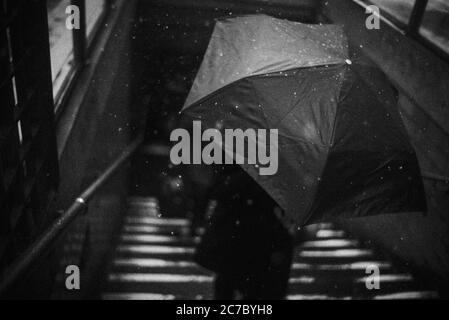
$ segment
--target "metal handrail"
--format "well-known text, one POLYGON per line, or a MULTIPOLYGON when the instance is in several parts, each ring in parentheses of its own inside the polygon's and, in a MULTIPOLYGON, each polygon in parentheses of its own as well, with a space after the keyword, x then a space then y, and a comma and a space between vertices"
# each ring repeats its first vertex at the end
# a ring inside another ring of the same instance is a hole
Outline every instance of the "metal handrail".
POLYGON ((86 206, 88 202, 92 197, 107 180, 113 176, 117 169, 121 167, 139 147, 143 140, 143 137, 139 137, 128 146, 114 162, 86 189, 81 194, 64 213, 49 226, 24 252, 21 256, 16 259, 2 274, 0 281, 0 296, 3 296, 7 291, 23 273, 27 271, 31 264, 36 261, 47 248, 51 245, 53 240, 59 236, 74 219, 86 206))

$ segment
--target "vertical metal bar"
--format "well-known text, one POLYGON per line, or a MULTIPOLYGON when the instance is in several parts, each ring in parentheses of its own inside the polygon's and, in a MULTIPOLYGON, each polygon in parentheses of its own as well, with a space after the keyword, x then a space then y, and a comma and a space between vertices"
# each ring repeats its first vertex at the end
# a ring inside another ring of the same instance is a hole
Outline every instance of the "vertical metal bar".
POLYGON ((428 0, 416 0, 415 4, 411 13, 411 14, 407 30, 407 33, 412 35, 418 33, 421 22, 424 15, 428 0))
POLYGON ((79 8, 80 12, 80 29, 73 29, 73 37, 74 57, 76 64, 82 64, 85 62, 86 46, 86 11, 85 0, 72 0, 71 3, 79 8))
MULTIPOLYGON (((57 154, 55 119, 55 103, 53 97, 53 89, 51 69, 51 57, 49 37, 48 34, 49 26, 47 10, 47 4, 41 6, 41 15, 39 19, 40 27, 40 31, 39 35, 40 41, 39 46, 39 50, 41 70, 39 89, 41 93, 42 105, 39 110, 41 113, 42 119, 47 127, 48 133, 47 139, 48 149, 46 156, 51 171, 50 178, 52 180, 53 188, 57 188, 59 184, 59 164, 57 154)), ((46 190, 49 192, 52 190, 46 190)))

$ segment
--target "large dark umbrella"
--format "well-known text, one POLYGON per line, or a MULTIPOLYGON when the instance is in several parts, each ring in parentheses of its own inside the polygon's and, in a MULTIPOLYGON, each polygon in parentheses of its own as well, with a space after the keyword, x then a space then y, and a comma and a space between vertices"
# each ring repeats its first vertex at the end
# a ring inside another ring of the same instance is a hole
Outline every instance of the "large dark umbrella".
POLYGON ((426 210, 424 192, 417 159, 397 110, 395 95, 383 75, 373 68, 349 61, 346 38, 341 28, 334 25, 311 25, 276 19, 262 14, 217 21, 209 46, 183 109, 190 116, 201 121, 203 128, 218 128, 222 132, 227 128, 278 129, 279 166, 276 174, 264 176, 259 174, 258 165, 241 165, 278 203, 286 211, 282 218, 291 227, 341 217, 360 217, 374 214, 426 210))

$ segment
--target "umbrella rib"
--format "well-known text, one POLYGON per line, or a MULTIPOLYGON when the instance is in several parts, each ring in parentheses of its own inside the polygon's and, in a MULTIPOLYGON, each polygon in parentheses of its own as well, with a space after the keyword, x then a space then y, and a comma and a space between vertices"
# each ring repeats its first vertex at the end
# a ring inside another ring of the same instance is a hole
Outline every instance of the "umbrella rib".
MULTIPOLYGON (((228 83, 223 86, 218 88, 202 97, 197 100, 192 102, 188 105, 184 107, 181 112, 185 111, 187 109, 191 108, 192 106, 200 104, 207 100, 226 89, 236 84, 241 81, 270 76, 277 74, 286 73, 296 70, 300 69, 313 68, 319 67, 321 65, 312 65, 314 66, 296 67, 290 68, 282 70, 271 72, 260 72, 262 73, 248 75, 237 79, 232 82, 228 83)), ((344 64, 343 62, 337 62, 333 63, 327 63, 324 65, 333 66, 344 64)))
POLYGON ((298 104, 298 102, 294 104, 286 113, 281 119, 279 119, 275 125, 278 126, 279 126, 282 121, 285 121, 283 120, 292 113, 295 108, 296 110, 296 108, 298 104))
MULTIPOLYGON (((291 114, 296 107, 297 106, 297 102, 296 104, 294 104, 292 108, 289 110, 287 112, 275 125, 278 126, 285 118, 291 114)), ((294 69, 287 70, 290 71, 301 69, 303 68, 294 68, 294 69)), ((309 66, 312 68, 319 66, 320 65, 315 65, 317 66, 309 66)), ((336 64, 331 64, 333 65, 337 65, 342 63, 334 63, 336 64)), ((289 77, 292 75, 288 74, 285 76, 289 77)), ((286 71, 281 71, 284 72, 288 72, 286 71)), ((341 89, 340 87, 340 91, 341 93, 341 89)), ((337 105, 338 107, 338 104, 337 105)), ((334 123, 335 125, 335 122, 334 123)))
MULTIPOLYGON (((282 137, 293 141, 295 143, 285 144, 288 145, 293 145, 297 144, 298 141, 304 144, 311 144, 311 143, 299 137, 295 137, 281 132, 278 129, 278 135, 282 137)), ((259 108, 260 111, 263 119, 265 123, 265 128, 271 128, 266 115, 263 109, 264 108, 259 108)), ((252 87, 254 96, 257 101, 257 104, 260 105, 260 101, 259 96, 253 82, 250 82, 252 87)), ((328 145, 313 143, 322 146, 326 146, 328 145)))
POLYGON ((225 37, 221 35, 216 35, 211 37, 215 38, 219 38, 218 39, 226 42, 234 51, 236 55, 239 59, 242 63, 243 62, 243 58, 242 58, 240 53, 235 44, 225 37))
MULTIPOLYGON (((257 105, 260 106, 260 99, 256 89, 253 81, 249 81, 253 90, 253 93, 257 102, 257 105)), ((268 119, 262 107, 258 107, 262 115, 263 119, 265 123, 265 128, 269 128, 270 127, 268 121, 268 119)))
POLYGON ((299 143, 311 145, 317 145, 321 147, 330 147, 326 144, 319 143, 313 142, 313 143, 309 141, 305 140, 300 137, 297 137, 278 132, 278 135, 284 138, 295 141, 293 142, 295 143, 283 144, 286 145, 294 145, 299 143))
MULTIPOLYGON (((311 197, 308 204, 307 204, 305 212, 308 213, 304 218, 302 224, 305 226, 312 217, 314 213, 313 211, 313 207, 315 203, 314 199, 318 191, 319 185, 320 187, 321 182, 319 182, 316 186, 314 197, 311 197)), ((327 167, 329 157, 327 155, 324 162, 324 164, 321 169, 321 173, 320 173, 319 177, 322 177, 326 167, 327 167)), ((330 150, 331 146, 324 146, 328 149, 327 150, 326 154, 329 155, 330 150)))
MULTIPOLYGON (((281 122, 296 108, 296 104, 289 110, 288 110, 286 114, 279 120, 273 125, 278 127, 281 122)), ((300 68, 296 68, 292 69, 284 71, 278 71, 274 73, 284 72, 293 71, 298 69, 300 68)), ((291 75, 287 73, 286 77, 290 77, 291 75)), ((255 91, 255 88, 254 89, 255 91)))
POLYGON ((343 87, 345 82, 344 78, 341 82, 338 96, 338 100, 336 103, 335 118, 333 124, 332 130, 330 143, 330 147, 333 147, 335 142, 335 133, 337 125, 338 120, 337 122, 338 116, 337 118, 339 106, 343 103, 355 87, 355 82, 352 82, 350 87, 348 89, 344 94, 345 95, 341 96, 342 94, 343 87))

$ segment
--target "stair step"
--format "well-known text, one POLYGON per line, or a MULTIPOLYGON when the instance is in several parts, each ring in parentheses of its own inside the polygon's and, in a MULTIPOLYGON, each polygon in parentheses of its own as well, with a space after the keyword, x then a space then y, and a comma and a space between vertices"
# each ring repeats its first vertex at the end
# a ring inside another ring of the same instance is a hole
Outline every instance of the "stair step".
POLYGON ((312 240, 303 242, 300 246, 301 249, 326 250, 333 250, 340 249, 355 248, 359 246, 359 242, 355 240, 341 239, 327 239, 325 240, 312 240))
POLYGON ((157 217, 160 212, 159 204, 156 198, 152 197, 129 197, 127 203, 128 201, 128 208, 127 215, 130 216, 153 217, 157 217))
POLYGON ((361 249, 355 248, 357 249, 340 249, 328 251, 322 251, 314 249, 307 249, 303 250, 299 249, 297 254, 300 258, 323 259, 353 259, 351 258, 357 259, 369 257, 373 256, 373 251, 368 249, 361 249))
POLYGON ((372 250, 366 249, 346 249, 326 250, 304 249, 298 248, 295 252, 293 258, 293 262, 305 263, 314 264, 342 264, 353 263, 362 260, 370 259, 370 260, 374 258, 374 254, 372 250))
POLYGON ((112 265, 112 272, 129 273, 135 272, 146 273, 162 273, 185 274, 196 274, 211 275, 211 272, 210 272, 191 261, 172 261, 160 259, 115 259, 112 265))
POLYGON ((287 295, 286 300, 351 300, 355 298, 351 296, 337 295, 317 294, 312 293, 310 294, 306 294, 300 293, 302 294, 291 294, 287 295))
POLYGON ((145 292, 110 292, 102 295, 102 300, 212 300, 212 293, 210 292, 198 294, 194 295, 192 294, 184 295, 186 294, 177 293, 177 295, 172 294, 168 294, 145 292))
POLYGON ((438 299, 438 293, 434 291, 407 291, 405 292, 394 292, 387 294, 373 295, 372 297, 352 295, 352 296, 337 295, 317 294, 291 294, 287 296, 287 300, 350 300, 365 299, 369 298, 377 300, 384 300, 421 299, 438 299))
POLYGON ((118 266, 114 266, 111 270, 112 272, 123 273, 150 273, 154 274, 161 273, 180 274, 185 275, 195 274, 204 275, 212 275, 211 272, 197 265, 194 265, 190 267, 178 267, 174 266, 162 267, 137 267, 122 265, 118 266))
POLYGON ((213 277, 208 275, 197 275, 193 274, 187 275, 182 274, 158 273, 111 273, 107 279, 111 282, 119 282, 142 283, 182 283, 192 284, 195 283, 210 283, 213 281, 213 277))
POLYGON ((382 295, 377 295, 373 297, 373 299, 380 300, 405 299, 409 300, 410 299, 438 299, 439 295, 436 291, 408 291, 404 292, 396 292, 388 294, 382 295))
POLYGON ((188 296, 194 298, 198 296, 207 297, 212 296, 213 288, 213 276, 195 275, 167 274, 123 273, 117 274, 113 273, 108 276, 107 292, 129 292, 142 293, 149 292, 167 295, 182 296, 188 296))
POLYGON ((190 223, 188 219, 163 218, 153 217, 130 216, 126 216, 128 217, 125 217, 125 223, 130 224, 148 225, 165 226, 171 226, 186 227, 190 226, 190 223))
POLYGON ((143 293, 130 292, 128 293, 119 292, 115 293, 114 292, 110 293, 106 293, 102 295, 102 299, 105 300, 175 300, 177 297, 174 295, 170 294, 148 293, 143 292, 143 293))
POLYGON ((123 225, 123 233, 139 233, 143 234, 176 235, 189 235, 191 230, 187 227, 181 227, 165 225, 166 226, 160 225, 148 225, 128 224, 123 225))
POLYGON ((320 229, 322 230, 318 230, 315 236, 320 239, 333 239, 333 238, 337 239, 342 238, 345 236, 345 232, 340 230, 326 229, 320 229))
POLYGON ((132 197, 128 197, 127 201, 128 205, 144 205, 156 207, 159 207, 159 203, 156 197, 146 197, 134 196, 130 196, 132 197))
POLYGON ((377 267, 381 270, 389 269, 392 268, 391 263, 384 261, 355 261, 357 262, 347 263, 324 264, 316 263, 306 263, 296 262, 292 264, 291 269, 293 270, 308 271, 306 270, 317 271, 335 271, 340 272, 346 270, 353 270, 357 271, 361 270, 364 271, 373 266, 377 267))
POLYGON ((172 235, 165 235, 143 234, 125 233, 120 236, 120 244, 128 244, 132 243, 137 244, 155 244, 172 245, 176 245, 193 246, 199 242, 199 237, 191 238, 193 237, 183 237, 172 235))
POLYGON ((119 245, 116 250, 120 253, 148 254, 194 254, 194 248, 186 246, 177 246, 155 245, 119 245))
POLYGON ((391 273, 394 271, 391 264, 386 262, 370 262, 362 263, 358 262, 348 263, 322 264, 304 263, 296 262, 292 264, 291 269, 290 276, 309 275, 313 275, 321 277, 337 277, 349 275, 359 277, 365 276, 367 268, 374 266, 378 267, 381 273, 391 273))
POLYGON ((192 260, 194 252, 194 248, 190 247, 178 246, 170 246, 148 245, 119 245, 116 250, 118 258, 152 258, 170 260, 192 260))
POLYGON ((350 296, 354 295, 360 297, 371 297, 382 294, 388 294, 392 292, 422 290, 423 288, 414 281, 410 275, 396 274, 388 274, 380 278, 380 288, 369 290, 366 285, 365 281, 365 277, 339 276, 337 277, 315 277, 311 276, 291 277, 289 283, 289 293, 293 294, 297 293, 306 294, 321 294, 324 292, 332 296, 350 296))

